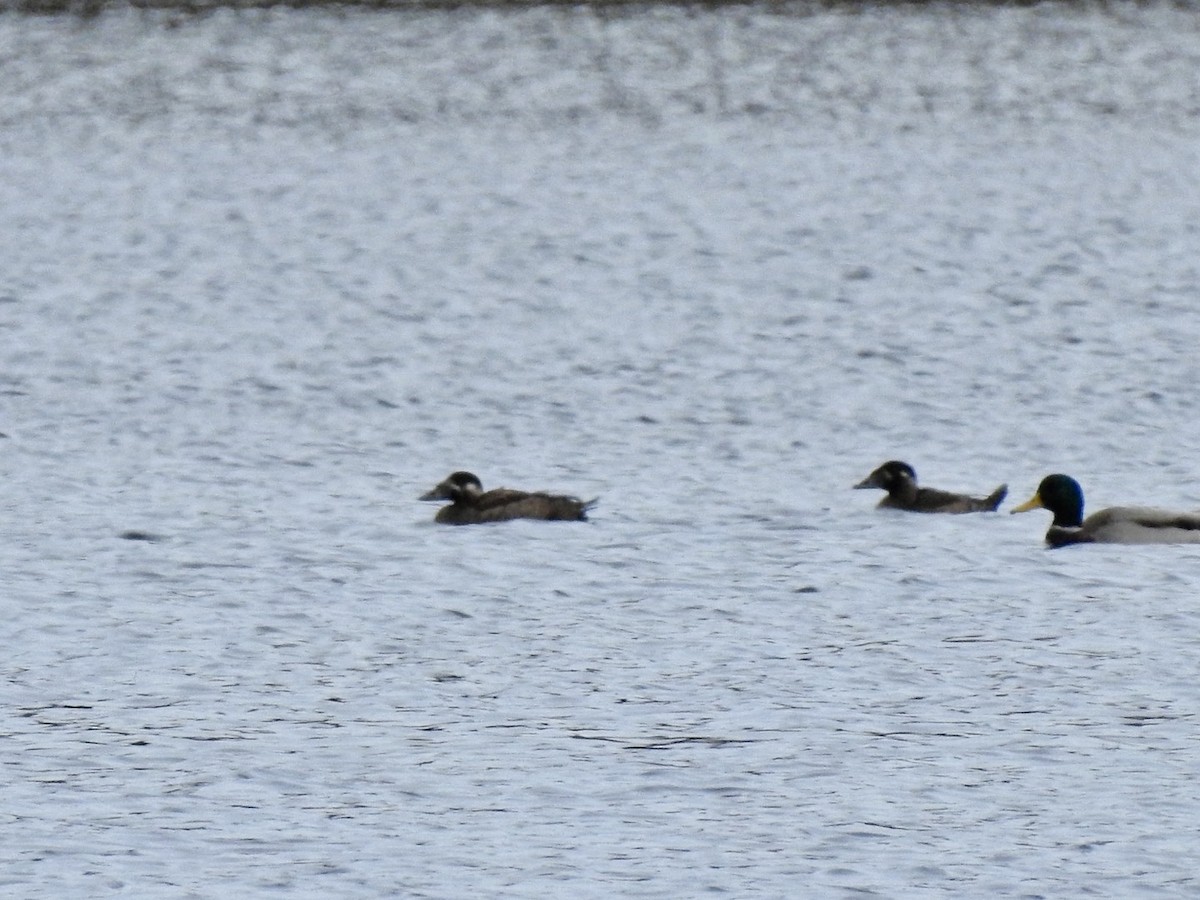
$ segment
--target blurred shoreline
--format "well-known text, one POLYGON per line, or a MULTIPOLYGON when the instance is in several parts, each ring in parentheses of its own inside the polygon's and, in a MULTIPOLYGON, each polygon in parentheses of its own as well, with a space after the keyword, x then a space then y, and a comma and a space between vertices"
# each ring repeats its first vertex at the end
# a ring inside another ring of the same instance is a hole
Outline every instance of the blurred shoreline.
POLYGON ((753 7, 782 14, 801 16, 831 10, 853 12, 894 7, 933 10, 940 8, 948 11, 992 7, 1012 8, 1058 6, 1110 12, 1118 15, 1134 9, 1151 6, 1200 11, 1199 0, 1158 0, 1131 3, 1118 0, 1093 0, 1081 3, 1070 0, 705 0, 701 3, 694 0, 0 0, 0 13, 19 13, 33 15, 74 15, 84 18, 121 10, 165 11, 199 15, 220 10, 253 10, 277 8, 351 10, 409 11, 472 8, 499 10, 515 10, 544 7, 585 8, 632 11, 665 7, 683 7, 701 10, 731 7, 753 7))

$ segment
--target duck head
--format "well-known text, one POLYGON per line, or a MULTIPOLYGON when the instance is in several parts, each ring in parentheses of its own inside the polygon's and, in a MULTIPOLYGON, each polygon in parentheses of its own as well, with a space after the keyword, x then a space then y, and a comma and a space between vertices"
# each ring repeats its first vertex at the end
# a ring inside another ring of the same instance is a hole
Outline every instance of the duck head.
POLYGON ((1049 510, 1054 515, 1053 526, 1073 528, 1081 526, 1084 501, 1081 487, 1072 477, 1062 474, 1053 474, 1045 477, 1040 483, 1034 495, 1026 502, 1012 509, 1012 514, 1042 508, 1049 510))
POLYGON ((886 490, 890 495, 901 495, 909 493, 915 493, 917 479, 915 471, 909 464, 896 460, 892 460, 885 463, 872 472, 869 476, 854 486, 855 489, 866 489, 873 488, 886 490))
POLYGON ((453 473, 440 483, 419 498, 423 501, 449 500, 454 502, 477 497, 482 493, 482 485, 480 481, 474 474, 464 471, 458 471, 453 473))

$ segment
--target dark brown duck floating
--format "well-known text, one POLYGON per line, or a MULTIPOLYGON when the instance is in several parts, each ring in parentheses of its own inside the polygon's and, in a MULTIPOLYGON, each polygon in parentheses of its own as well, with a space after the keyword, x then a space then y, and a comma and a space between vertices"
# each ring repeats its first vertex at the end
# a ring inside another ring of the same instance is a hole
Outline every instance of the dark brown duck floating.
POLYGON ((1007 485, 1002 484, 986 498, 977 498, 930 488, 918 487, 916 473, 908 463, 893 460, 883 464, 862 481, 853 487, 857 489, 877 488, 887 491, 887 495, 878 505, 882 508, 892 508, 918 512, 947 513, 955 514, 996 510, 1007 494, 1007 485))
POLYGON ((537 492, 527 492, 503 488, 494 489, 484 492, 480 480, 471 472, 457 471, 419 498, 424 501, 450 500, 451 504, 440 509, 435 518, 436 523, 456 525, 479 524, 522 519, 573 521, 587 521, 587 511, 597 503, 598 498, 586 502, 574 497, 537 492))

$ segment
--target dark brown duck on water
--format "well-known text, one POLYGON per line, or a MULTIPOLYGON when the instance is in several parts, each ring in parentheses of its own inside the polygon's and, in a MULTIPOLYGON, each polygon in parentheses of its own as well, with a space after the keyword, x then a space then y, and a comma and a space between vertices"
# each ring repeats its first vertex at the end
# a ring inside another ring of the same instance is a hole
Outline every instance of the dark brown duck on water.
POLYGON ((440 509, 435 517, 436 523, 456 525, 479 524, 521 519, 574 521, 586 521, 588 512, 596 503, 598 498, 586 502, 571 496, 498 488, 484 492, 480 480, 471 472, 457 471, 419 498, 424 501, 450 500, 451 504, 440 509))
POLYGON ((1003 484, 984 499, 930 488, 918 487, 915 470, 906 463, 894 460, 882 465, 854 487, 858 489, 877 488, 887 491, 887 496, 877 505, 881 508, 892 508, 918 512, 959 513, 994 511, 1007 495, 1007 485, 1003 484))

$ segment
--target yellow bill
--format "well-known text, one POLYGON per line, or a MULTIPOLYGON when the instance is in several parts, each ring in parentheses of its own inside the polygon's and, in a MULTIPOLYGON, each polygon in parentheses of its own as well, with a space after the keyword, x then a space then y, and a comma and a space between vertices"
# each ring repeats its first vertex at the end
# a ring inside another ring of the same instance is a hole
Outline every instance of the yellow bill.
POLYGON ((1013 514, 1032 510, 1045 508, 1041 498, 1040 493, 1035 493, 1033 497, 1020 505, 1013 508, 1009 512, 1013 514))

